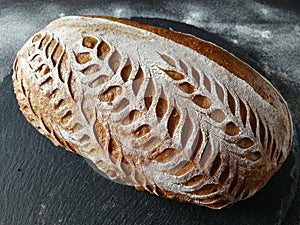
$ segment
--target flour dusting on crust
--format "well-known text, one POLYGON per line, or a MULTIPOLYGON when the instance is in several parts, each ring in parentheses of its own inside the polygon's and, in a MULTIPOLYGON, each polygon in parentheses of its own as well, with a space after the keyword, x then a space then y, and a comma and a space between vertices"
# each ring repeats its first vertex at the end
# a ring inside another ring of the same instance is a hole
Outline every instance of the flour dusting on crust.
MULTIPOLYGON (((280 167, 289 154, 292 134, 290 116, 267 102, 250 85, 210 59, 189 48, 145 30, 104 19, 83 17, 65 17, 53 22, 31 38, 19 52, 15 64, 14 82, 15 90, 22 112, 35 127, 55 143, 89 159, 112 180, 117 180, 161 196, 206 206, 212 208, 221 208, 252 195, 261 188, 280 167)), ((278 104, 285 104, 278 93, 278 104)))

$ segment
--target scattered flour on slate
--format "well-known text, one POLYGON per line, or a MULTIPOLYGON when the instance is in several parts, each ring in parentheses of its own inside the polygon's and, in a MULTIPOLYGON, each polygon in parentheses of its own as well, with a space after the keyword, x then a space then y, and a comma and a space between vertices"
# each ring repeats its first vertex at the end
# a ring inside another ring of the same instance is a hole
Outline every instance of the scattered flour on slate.
MULTIPOLYGON (((105 15, 128 18, 133 17, 153 17, 173 20, 193 25, 204 29, 209 32, 221 35, 221 36, 239 47, 251 50, 254 55, 259 59, 265 71, 270 72, 279 85, 282 84, 290 88, 283 88, 289 93, 283 93, 294 113, 294 119, 300 121, 299 107, 300 103, 299 97, 300 79, 300 18, 295 12, 273 7, 258 3, 253 0, 245 1, 208 1, 188 2, 180 0, 171 2, 160 2, 160 10, 149 3, 142 3, 130 4, 127 2, 118 3, 102 1, 89 1, 89 5, 83 1, 75 4, 48 2, 43 3, 37 1, 28 7, 27 2, 18 0, 13 4, 9 1, 1 2, 0 32, 2 36, 0 46, 0 84, 3 77, 9 75, 12 68, 13 61, 17 52, 26 41, 30 37, 45 26, 51 21, 63 16, 88 14, 93 15, 105 15)), ((43 218, 47 213, 47 209, 45 204, 41 204, 38 212, 40 225, 45 223, 43 218)), ((61 224, 63 220, 59 220, 57 224, 61 224)))

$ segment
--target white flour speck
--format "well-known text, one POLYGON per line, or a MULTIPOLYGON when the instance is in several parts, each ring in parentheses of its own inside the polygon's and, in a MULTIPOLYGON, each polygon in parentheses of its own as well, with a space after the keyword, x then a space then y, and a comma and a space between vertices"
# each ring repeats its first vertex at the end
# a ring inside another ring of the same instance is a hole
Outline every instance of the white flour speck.
POLYGON ((296 35, 300 36, 300 25, 298 24, 294 27, 294 31, 296 32, 296 35))
POLYGON ((124 10, 121 8, 119 8, 114 11, 114 16, 117 17, 121 17, 122 13, 124 10))
POLYGON ((235 27, 236 33, 237 31, 240 35, 244 35, 250 37, 257 38, 261 38, 270 39, 272 36, 271 32, 268 30, 262 30, 257 28, 251 27, 247 25, 236 25, 235 27))
POLYGON ((234 39, 231 39, 232 43, 237 44, 238 44, 238 40, 234 39))
POLYGON ((271 32, 267 30, 265 31, 261 31, 258 33, 262 36, 261 37, 268 39, 271 38, 271 32))
POLYGON ((269 10, 265 8, 261 8, 261 13, 265 16, 267 16, 269 14, 269 10))
POLYGON ((184 12, 184 17, 182 21, 188 24, 196 25, 202 22, 202 21, 206 21, 208 17, 208 12, 210 12, 203 7, 199 7, 191 6, 187 8, 187 12, 184 12))
POLYGON ((46 205, 47 204, 41 203, 40 206, 40 210, 38 214, 39 215, 43 215, 45 213, 46 205))

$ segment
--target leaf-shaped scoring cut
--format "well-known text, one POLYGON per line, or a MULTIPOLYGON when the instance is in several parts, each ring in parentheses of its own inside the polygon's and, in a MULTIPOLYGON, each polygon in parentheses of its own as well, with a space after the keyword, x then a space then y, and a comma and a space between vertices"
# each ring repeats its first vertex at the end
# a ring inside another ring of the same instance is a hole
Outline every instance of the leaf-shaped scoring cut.
POLYGON ((117 162, 115 161, 119 161, 118 160, 122 155, 122 153, 119 146, 118 145, 116 141, 112 136, 109 141, 108 147, 108 151, 110 155, 111 159, 115 164, 117 162))
POLYGON ((152 102, 152 96, 148 96, 150 97, 144 97, 144 101, 146 109, 149 110, 151 106, 152 102))
POLYGON ((260 141, 263 147, 265 144, 265 140, 266 132, 265 125, 261 122, 263 121, 259 120, 259 129, 260 141))
POLYGON ((118 51, 114 51, 112 55, 110 57, 108 63, 113 72, 115 73, 118 69, 120 65, 121 61, 121 56, 119 52, 118 51))
POLYGON ((105 75, 101 75, 98 77, 88 85, 92 88, 93 88, 97 87, 105 83, 111 79, 111 77, 105 75))
POLYGON ((121 94, 122 92, 122 88, 119 86, 112 86, 110 87, 105 91, 101 94, 99 96, 99 100, 105 102, 111 103, 116 97, 117 96, 121 94))
POLYGON ((178 72, 170 70, 163 70, 166 74, 174 80, 181 80, 185 78, 186 77, 182 74, 178 72))
POLYGON ((116 104, 115 108, 112 110, 115 112, 119 112, 125 109, 129 104, 129 100, 125 98, 123 98, 120 102, 116 104))
POLYGON ((211 82, 209 78, 203 73, 203 83, 206 89, 210 92, 211 92, 211 82))
POLYGON ((175 176, 179 176, 189 173, 191 171, 195 168, 195 164, 192 162, 188 160, 184 160, 182 161, 175 167, 167 171, 170 175, 171 174, 175 176))
POLYGON ((126 64, 123 68, 121 72, 121 76, 124 82, 127 82, 129 78, 132 71, 132 66, 130 60, 128 60, 126 64))
POLYGON ((178 111, 177 111, 176 107, 174 107, 169 118, 167 126, 168 132, 171 137, 173 137, 173 135, 177 126, 178 126, 180 120, 180 116, 178 111))
POLYGON ((240 111, 240 116, 242 121, 244 125, 245 126, 246 126, 247 116, 247 109, 244 103, 241 99, 239 99, 240 111))
POLYGON ((199 165, 201 169, 202 168, 206 168, 206 166, 209 162, 208 158, 209 159, 213 154, 213 151, 212 146, 209 140, 206 144, 206 145, 202 153, 199 165))
POLYGON ((236 105, 235 100, 231 93, 230 93, 228 89, 227 93, 227 97, 228 105, 232 114, 235 115, 235 112, 236 108, 235 110, 236 105))
POLYGON ((91 49, 95 47, 97 45, 98 41, 96 38, 88 36, 84 36, 86 37, 83 37, 82 45, 87 48, 91 48, 91 49))
POLYGON ((159 52, 159 54, 164 61, 173 67, 176 67, 176 61, 169 56, 168 56, 164 54, 160 54, 159 52))
POLYGON ((189 193, 201 196, 210 194, 218 192, 221 189, 221 185, 217 184, 207 184, 205 185, 199 189, 191 192, 189 193))
POLYGON ((228 179, 229 177, 230 169, 229 165, 226 165, 225 169, 223 170, 219 178, 219 182, 220 184, 224 184, 228 179))
POLYGON ((134 173, 134 169, 133 166, 125 156, 123 156, 120 167, 121 167, 123 171, 128 177, 132 174, 134 173))
POLYGON ((142 117, 144 115, 138 110, 132 110, 124 120, 123 118, 122 124, 126 125, 132 123, 142 117))
POLYGON ((197 175, 193 177, 189 180, 183 183, 182 184, 186 186, 193 186, 199 184, 200 184, 208 178, 202 175, 197 175))
POLYGON ((225 113, 221 110, 219 109, 215 109, 217 110, 212 111, 210 115, 211 118, 215 121, 219 123, 223 122, 226 118, 226 117, 225 113))
POLYGON ((94 129, 96 136, 97 139, 100 145, 104 148, 106 145, 106 138, 107 136, 106 131, 102 123, 97 119, 96 120, 94 124, 94 129))
POLYGON ((144 101, 146 109, 149 110, 151 106, 153 98, 152 96, 154 96, 155 92, 155 87, 151 78, 150 78, 148 82, 146 90, 145 89, 144 101))
POLYGON ((246 137, 247 138, 243 138, 236 142, 236 145, 243 149, 246 149, 254 145, 254 142, 250 139, 246 137))
POLYGON ((153 155, 152 158, 154 160, 158 162, 161 162, 162 163, 170 160, 171 156, 174 154, 175 150, 176 149, 171 148, 167 148, 165 149, 161 152, 161 153, 153 155))
POLYGON ((163 117, 167 111, 168 105, 168 103, 166 99, 162 97, 161 96, 158 100, 156 107, 156 114, 158 118, 163 118, 163 117))
POLYGON ((254 136, 255 138, 256 134, 257 122, 256 116, 252 109, 250 108, 252 107, 249 107, 250 111, 249 109, 250 113, 250 126, 254 136))
POLYGON ((211 100, 207 97, 200 95, 195 95, 192 99, 193 102, 200 107, 204 109, 206 109, 210 108, 212 104, 211 100))
POLYGON ((141 67, 139 65, 139 68, 135 77, 133 81, 132 87, 133 89, 134 94, 137 95, 144 80, 144 73, 141 67))
POLYGON ((64 53, 64 49, 62 45, 56 45, 56 46, 52 53, 51 57, 53 65, 54 66, 58 65, 56 64, 59 63, 60 63, 59 60, 63 54, 64 53))
POLYGON ((274 160, 274 158, 276 155, 277 150, 278 150, 276 142, 273 138, 272 141, 270 144, 271 152, 270 156, 271 160, 274 160))
POLYGON ((226 124, 225 132, 227 135, 234 136, 239 134, 240 132, 240 128, 233 123, 234 122, 230 122, 226 124))
POLYGON ((256 161, 262 157, 261 153, 258 151, 254 151, 256 152, 251 152, 246 155, 246 157, 247 159, 252 161, 256 161))
POLYGON ((35 44, 33 43, 38 41, 42 38, 42 34, 39 33, 35 35, 32 39, 32 43, 35 44))
POLYGON ((224 90, 223 89, 217 81, 215 81, 215 85, 216 91, 218 97, 223 104, 224 100, 224 96, 225 98, 224 94, 224 90))
POLYGON ((183 61, 179 60, 179 63, 182 70, 187 74, 188 74, 188 67, 183 61))
POLYGON ((197 85, 199 85, 200 79, 200 75, 198 71, 193 67, 192 66, 192 70, 191 74, 193 78, 194 78, 197 85))
POLYGON ((204 139, 201 129, 199 129, 198 132, 198 134, 196 135, 194 143, 192 147, 193 151, 191 158, 192 161, 197 155, 200 150, 201 147, 204 141, 204 139))
POLYGON ((100 71, 101 69, 99 65, 97 64, 92 64, 85 68, 81 71, 83 74, 88 76, 100 71))
POLYGON ((57 56, 59 57, 59 61, 57 66, 58 70, 58 74, 59 78, 62 82, 65 82, 67 78, 66 76, 65 78, 66 73, 64 72, 65 68, 68 68, 68 59, 66 51, 62 51, 61 55, 57 56))
POLYGON ((41 64, 42 60, 42 59, 41 55, 36 54, 38 55, 33 56, 30 61, 29 64, 30 68, 31 68, 35 70, 36 70, 38 69, 40 64, 41 64))
POLYGON ((52 39, 48 45, 47 43, 46 51, 45 51, 47 59, 49 57, 59 44, 58 41, 57 41, 54 39, 52 39))
POLYGON ((282 163, 283 156, 283 152, 281 150, 278 156, 276 162, 278 166, 281 162, 282 163))
POLYGON ((38 77, 42 77, 46 75, 50 72, 50 67, 48 65, 44 64, 42 64, 38 69, 37 67, 36 73, 38 77))
POLYGON ((191 120, 191 119, 188 113, 187 112, 185 118, 184 123, 181 130, 181 142, 182 146, 186 146, 186 145, 188 141, 189 140, 194 128, 193 123, 191 120))
POLYGON ((145 124, 139 127, 133 132, 134 136, 134 137, 139 138, 149 133, 151 129, 149 125, 145 124))
POLYGON ((70 71, 69 76, 67 80, 67 88, 70 95, 73 100, 74 100, 75 92, 78 91, 77 88, 76 80, 74 76, 73 75, 72 71, 70 71))
POLYGON ((69 120, 70 121, 73 115, 72 111, 67 111, 61 118, 61 119, 62 124, 66 124, 69 120))
POLYGON ((186 93, 188 94, 192 94, 196 89, 194 86, 187 82, 185 82, 180 84, 179 85, 180 89, 186 93))
POLYGON ((42 50, 46 47, 46 45, 49 41, 51 39, 50 35, 46 34, 48 35, 43 36, 43 38, 42 38, 38 47, 41 51, 42 50))
POLYGON ((77 63, 82 64, 84 64, 92 60, 92 59, 89 52, 81 52, 83 53, 79 53, 75 54, 75 56, 77 63))
POLYGON ((97 50, 97 55, 100 60, 104 60, 105 58, 109 53, 111 49, 109 45, 104 41, 100 41, 102 42, 98 45, 97 50))

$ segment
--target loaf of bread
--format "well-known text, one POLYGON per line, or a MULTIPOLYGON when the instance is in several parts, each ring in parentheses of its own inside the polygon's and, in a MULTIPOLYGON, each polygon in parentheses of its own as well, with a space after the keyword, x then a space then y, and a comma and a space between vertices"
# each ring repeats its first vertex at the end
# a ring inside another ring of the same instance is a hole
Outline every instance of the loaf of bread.
POLYGON ((56 145, 61 146, 92 161, 96 167, 110 178, 163 197, 219 209, 251 196, 265 185, 281 166, 290 152, 293 137, 291 118, 286 103, 274 87, 251 67, 223 49, 213 44, 189 35, 167 30, 117 18, 89 16, 73 16, 58 19, 36 34, 22 47, 15 60, 13 78, 15 93, 22 112, 29 122, 56 145))

